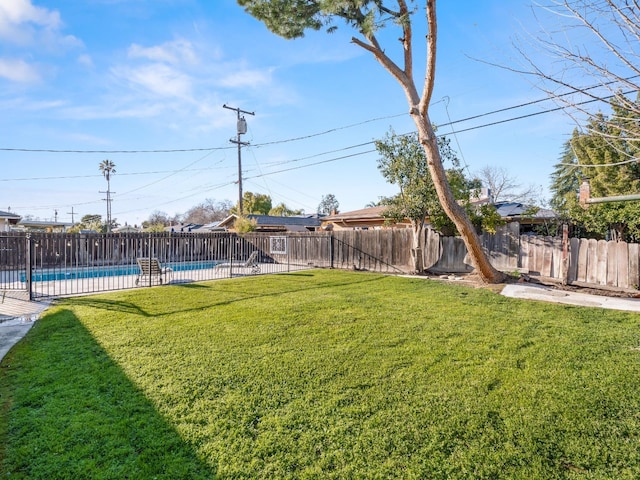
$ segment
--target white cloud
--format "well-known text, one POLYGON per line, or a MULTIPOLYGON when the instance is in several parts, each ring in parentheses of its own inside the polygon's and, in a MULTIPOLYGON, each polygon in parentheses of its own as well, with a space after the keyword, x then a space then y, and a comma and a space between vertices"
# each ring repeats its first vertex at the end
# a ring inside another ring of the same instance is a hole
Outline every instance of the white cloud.
POLYGON ((80 107, 74 107, 65 109, 62 113, 63 118, 78 120, 112 119, 133 118, 137 119, 144 118, 151 118, 160 116, 167 108, 166 104, 153 103, 147 104, 142 102, 124 101, 120 100, 120 104, 113 102, 104 104, 88 105, 84 105, 80 107))
POLYGON ((160 64, 151 64, 130 68, 118 68, 111 70, 117 77, 138 87, 140 87, 147 92, 166 97, 177 97, 184 98, 189 96, 191 92, 191 80, 189 76, 181 72, 166 65, 160 64))
POLYGON ((92 68, 94 65, 93 66, 93 61, 91 56, 87 54, 83 54, 77 57, 77 59, 78 63, 86 67, 92 68))
POLYGON ((59 46, 68 47, 74 47, 83 44, 80 40, 71 35, 63 35, 59 32, 63 26, 59 12, 55 10, 51 10, 33 5, 30 0, 1 0, 0 5, 0 37, 16 45, 28 45, 37 44, 48 49, 55 48, 59 46))
POLYGON ((176 65, 181 64, 186 64, 191 65, 196 64, 198 59, 191 42, 183 39, 178 39, 160 45, 149 47, 143 47, 137 44, 133 44, 129 47, 128 56, 134 59, 139 58, 176 65))
POLYGON ((33 33, 34 26, 51 30, 59 30, 61 23, 58 11, 51 11, 44 8, 32 5, 30 0, 12 0, 0 2, 0 37, 4 38, 14 43, 20 44, 29 42, 33 33))
POLYGON ((40 80, 40 76, 36 68, 28 64, 22 60, 12 59, 4 59, 0 58, 0 77, 7 79, 14 82, 23 83, 33 83, 40 80))
POLYGON ((51 11, 44 8, 32 5, 30 0, 10 0, 0 3, 0 34, 4 33, 6 28, 13 26, 17 26, 26 23, 32 23, 46 28, 59 29, 61 22, 58 11, 51 11))
POLYGON ((242 67, 238 67, 238 69, 232 73, 224 76, 216 82, 221 86, 232 88, 255 88, 259 86, 263 86, 271 83, 272 73, 273 69, 260 70, 256 69, 251 69, 242 67))

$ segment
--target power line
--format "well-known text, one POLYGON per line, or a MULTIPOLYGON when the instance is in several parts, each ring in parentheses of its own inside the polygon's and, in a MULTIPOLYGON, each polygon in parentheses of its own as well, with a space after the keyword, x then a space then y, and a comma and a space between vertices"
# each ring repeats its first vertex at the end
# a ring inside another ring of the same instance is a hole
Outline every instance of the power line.
MULTIPOLYGON (((550 109, 540 111, 483 124, 478 125, 458 130, 453 130, 446 135, 453 135, 492 126, 533 117, 562 110, 566 107, 561 106, 550 109)), ((349 146, 296 159, 283 161, 275 164, 281 165, 296 162, 329 154, 344 151, 351 149, 374 144, 375 140, 354 145, 349 146)), ((32 178, 4 179, 0 179, 0 182, 11 181, 40 180, 67 179, 97 177, 99 175, 89 175, 87 176, 36 177, 32 178)), ((517 106, 516 106, 489 112, 484 114, 453 121, 439 125, 439 127, 443 127, 450 126, 483 116, 487 116, 510 109, 517 108, 517 106)), ((176 170, 147 172, 137 172, 121 175, 136 175, 160 173, 177 173, 183 171, 203 171, 208 169, 195 169, 191 170, 181 169, 176 170)), ((613 98, 615 94, 596 99, 591 99, 576 103, 575 105, 583 105, 613 98)), ((312 166, 325 162, 317 162, 308 165, 312 166)), ((540 100, 520 105, 528 105, 540 101, 540 100)), ((190 163, 187 167, 206 157, 206 156, 194 162, 190 163)), ((416 132, 410 132, 400 135, 410 135, 416 132)), ((256 147, 269 144, 257 144, 252 147, 256 147)), ((348 158, 349 156, 337 157, 337 159, 348 158)), ((628 91, 622 94, 628 94, 634 92, 628 91)), ((196 149, 195 151, 208 150, 206 149, 196 149)), ((334 159, 330 159, 329 162, 334 161, 334 159)), ((0 148, 1 151, 6 149, 0 148)))
MULTIPOLYGON (((172 149, 146 150, 68 150, 13 148, 0 148, 0 151, 40 153, 66 153, 89 154, 95 153, 106 154, 136 154, 159 153, 175 153, 228 150, 236 147, 209 147, 207 148, 172 149)), ((406 113, 384 116, 340 127, 309 135, 276 141, 254 144, 253 148, 257 148, 307 139, 328 134, 337 131, 350 128, 383 119, 394 118, 406 115, 406 113)), ((438 126, 442 127, 454 125, 489 116, 551 100, 549 97, 511 106, 452 121, 438 126)), ((563 106, 532 113, 450 132, 450 134, 455 134, 496 125, 548 113, 564 110, 567 106, 563 106)), ((587 100, 575 103, 575 106, 607 100, 616 96, 612 94, 607 96, 587 100)), ((599 85, 581 89, 585 91, 599 87, 599 85)), ((576 93, 574 92, 557 95, 561 97, 576 93)), ((373 140, 360 145, 373 144, 373 140)), ((622 93, 626 95, 634 91, 627 91, 622 93)), ((71 178, 81 178, 79 177, 67 177, 71 178)))
POLYGON ((173 149, 143 150, 69 150, 47 149, 10 148, 0 148, 0 151, 38 153, 63 153, 86 154, 126 154, 159 153, 172 153, 195 152, 204 151, 227 150, 236 147, 209 147, 205 148, 173 149))
MULTIPOLYGON (((60 176, 38 177, 8 178, 0 178, 0 182, 32 181, 39 180, 49 180, 70 179, 93 178, 103 176, 95 173, 90 175, 78 175, 60 176)), ((118 176, 128 176, 147 175, 171 173, 188 172, 194 172, 209 171, 212 169, 210 168, 188 169, 168 170, 140 172, 118 173, 118 176)))
POLYGON ((270 145, 287 143, 295 141, 303 140, 315 137, 358 126, 377 121, 393 118, 395 118, 408 115, 405 113, 404 113, 374 118, 361 122, 331 129, 321 132, 304 136, 288 139, 263 143, 254 145, 256 148, 270 145))
MULTIPOLYGON (((227 150, 234 147, 221 147, 219 148, 183 149, 175 150, 125 150, 93 151, 71 150, 54 150, 16 149, 0 148, 0 151, 18 151, 64 153, 160 153, 205 151, 209 152, 205 157, 215 150, 227 150)), ((341 156, 307 164, 260 174, 248 178, 256 178, 319 165, 375 152, 377 150, 368 150, 363 152, 341 156)), ((452 130, 451 134, 460 133, 532 117, 543 114, 562 110, 566 107, 554 108, 519 116, 479 125, 459 130, 452 130)), ((549 97, 493 111, 478 115, 449 122, 440 126, 448 126, 522 107, 550 100, 549 97)), ((400 114, 391 116, 368 120, 360 123, 334 129, 298 138, 254 145, 256 147, 289 142, 326 134, 338 130, 374 121, 383 118, 390 118, 406 114, 400 114)), ((282 165, 300 161, 307 159, 369 145, 374 144, 375 140, 347 147, 310 156, 278 163, 282 165)), ((183 171, 200 171, 208 169, 197 169, 187 170, 187 167, 196 163, 199 159, 183 169, 151 172, 136 172, 123 175, 137 175, 157 173, 175 173, 183 171)), ((30 179, 12 179, 14 180, 65 179, 94 177, 99 175, 92 175, 88 176, 38 177, 30 179)), ((616 95, 612 95, 588 100, 576 103, 576 106, 609 99, 616 95)), ((192 194, 166 203, 171 203, 196 195, 192 194)), ((97 202, 90 202, 76 203, 76 205, 89 205, 97 202)), ((44 207, 29 207, 33 209, 52 208, 52 206, 44 207)), ((0 179, 0 181, 12 181, 9 179, 0 179)), ((140 187, 128 193, 144 188, 140 187)), ((225 186, 230 184, 222 184, 218 187, 225 186)), ((633 93, 629 91, 622 94, 633 93)), ((414 134, 413 132, 404 135, 414 134)))
POLYGON ((344 159, 362 155, 370 153, 376 152, 376 150, 370 150, 361 152, 334 158, 307 164, 269 172, 244 178, 250 179, 290 171, 309 167, 332 162, 344 159))
MULTIPOLYGON (((7 148, 0 148, 0 151, 38 153, 66 153, 89 154, 136 154, 159 153, 178 153, 223 150, 235 149, 237 147, 207 147, 205 148, 171 149, 139 150, 86 150, 70 149, 66 150, 50 149, 7 148)), ((338 131, 347 129, 373 122, 396 117, 405 116, 407 113, 402 113, 370 119, 360 122, 330 129, 325 131, 294 138, 262 143, 253 145, 255 147, 261 147, 278 144, 288 143, 324 135, 338 131)))

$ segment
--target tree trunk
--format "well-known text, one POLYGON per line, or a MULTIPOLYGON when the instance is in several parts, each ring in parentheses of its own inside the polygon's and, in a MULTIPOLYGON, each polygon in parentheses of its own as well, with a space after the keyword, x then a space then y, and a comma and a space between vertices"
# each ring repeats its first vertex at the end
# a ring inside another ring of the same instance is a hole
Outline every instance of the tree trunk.
POLYGON ((424 231, 423 222, 416 222, 412 221, 413 240, 412 249, 411 249, 414 273, 418 274, 422 274, 424 270, 423 245, 424 241, 423 234, 424 231))
POLYGON ((484 282, 491 283, 499 283, 504 279, 505 275, 493 267, 481 246, 480 239, 474 227, 463 208, 456 201, 451 191, 442 162, 438 148, 436 138, 428 116, 413 111, 412 116, 418 129, 420 141, 425 151, 429 170, 433 180, 440 203, 448 217, 453 221, 464 242, 473 265, 477 273, 484 282))
MULTIPOLYGON (((369 44, 353 37, 352 42, 373 54, 377 61, 397 80, 404 90, 410 109, 410 113, 417 127, 420 141, 425 151, 429 169, 440 203, 448 217, 453 221, 462 237, 474 267, 482 280, 488 283, 498 283, 504 279, 504 275, 493 267, 481 246, 479 237, 464 210, 456 201, 451 191, 441 159, 435 135, 429 117, 428 112, 435 80, 437 35, 436 0, 426 0, 426 13, 428 25, 426 67, 422 96, 418 92, 413 77, 412 40, 411 22, 402 23, 403 35, 402 42, 404 53, 404 69, 399 68, 386 54, 372 33, 366 35, 369 44)), ((399 10, 402 15, 409 14, 406 0, 398 0, 399 10)))

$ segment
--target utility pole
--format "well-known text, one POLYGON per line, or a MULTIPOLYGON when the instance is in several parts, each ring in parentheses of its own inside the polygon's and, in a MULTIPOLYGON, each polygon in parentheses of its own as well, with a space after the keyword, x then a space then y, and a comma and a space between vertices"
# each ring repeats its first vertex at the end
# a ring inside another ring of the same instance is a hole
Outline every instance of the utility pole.
POLYGON ((75 211, 74 213, 74 208, 72 205, 71 212, 67 212, 67 214, 70 214, 72 218, 72 225, 75 225, 74 219, 75 211))
POLYGON ((107 159, 102 161, 99 165, 99 170, 104 176, 107 181, 107 191, 105 192, 100 191, 99 193, 106 193, 108 198, 104 199, 107 203, 107 226, 106 224, 107 233, 111 233, 111 200, 112 202, 111 194, 116 192, 111 192, 110 187, 110 175, 116 173, 115 166, 116 166, 112 161, 107 159))
POLYGON ((249 145, 249 142, 241 142, 241 134, 246 134, 247 130, 246 120, 241 114, 255 115, 254 112, 245 111, 241 109, 228 106, 224 103, 223 108, 236 111, 237 115, 237 139, 230 139, 230 142, 237 144, 238 158, 238 187, 239 191, 238 210, 241 217, 243 214, 243 202, 242 179, 241 150, 241 147, 249 145))
POLYGON ((101 199, 107 202, 107 233, 111 233, 111 203, 112 201, 111 194, 117 192, 114 192, 110 191, 110 185, 108 182, 108 188, 106 192, 104 191, 99 191, 99 193, 106 193, 106 198, 101 199))

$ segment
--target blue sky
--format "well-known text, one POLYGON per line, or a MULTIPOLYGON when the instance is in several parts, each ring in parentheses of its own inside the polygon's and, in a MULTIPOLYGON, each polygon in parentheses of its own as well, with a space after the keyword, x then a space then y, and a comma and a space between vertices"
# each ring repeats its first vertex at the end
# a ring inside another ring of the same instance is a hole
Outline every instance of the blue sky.
MULTIPOLYGON (((353 32, 341 24, 336 34, 310 33, 303 39, 288 41, 273 35, 232 0, 3 0, 0 4, 0 106, 0 209, 44 219, 67 221, 91 213, 106 214, 106 182, 97 167, 106 158, 117 164, 111 181, 113 217, 121 223, 139 224, 155 210, 175 215, 207 199, 237 201, 237 149, 228 141, 236 135, 236 116, 222 104, 256 113, 246 117, 249 132, 241 138, 252 145, 242 149, 243 190, 272 195, 273 202, 314 213, 323 195, 334 193, 342 211, 358 209, 397 190, 381 177, 372 141, 383 137, 392 127, 398 134, 414 130, 400 85, 366 52, 349 42, 353 32)), ((528 1, 486 0, 482 2, 439 2, 439 46, 436 84, 431 111, 432 120, 448 136, 471 175, 486 165, 503 166, 524 185, 538 185, 545 197, 551 171, 575 125, 567 115, 550 113, 476 129, 488 123, 536 113, 556 106, 549 101, 446 127, 446 123, 546 97, 528 78, 484 62, 514 65, 520 60, 512 45, 514 38, 535 25, 528 1)), ((416 76, 423 75, 424 51, 416 33, 416 76)), ((390 53, 398 48, 396 31, 381 34, 390 53)), ((416 28, 424 21, 418 14, 416 28)))

